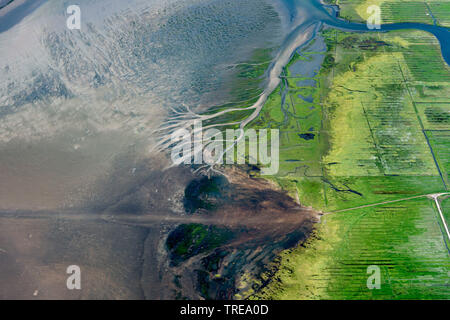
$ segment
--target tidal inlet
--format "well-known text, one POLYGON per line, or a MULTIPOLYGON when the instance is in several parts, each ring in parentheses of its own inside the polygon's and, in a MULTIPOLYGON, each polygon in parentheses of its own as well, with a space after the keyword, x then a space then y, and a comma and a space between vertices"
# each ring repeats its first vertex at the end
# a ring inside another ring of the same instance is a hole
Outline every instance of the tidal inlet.
MULTIPOLYGON (((316 298, 334 298, 344 280, 325 284, 312 281, 311 271, 331 248, 340 250, 343 228, 357 222, 335 219, 335 212, 349 209, 352 215, 373 205, 382 206, 390 201, 422 201, 412 222, 424 226, 425 210, 433 211, 433 201, 445 208, 448 174, 445 131, 448 125, 449 33, 445 18, 438 11, 436 21, 408 21, 390 15, 381 29, 367 27, 364 15, 349 4, 342 6, 317 0, 78 0, 0 0, 0 299, 79 299, 220 300, 313 298, 300 290, 294 297, 284 285, 292 281, 304 290, 313 290, 316 298), (388 80, 368 79, 388 60, 389 53, 396 61, 388 80), (434 77, 423 74, 415 64, 432 58, 434 77), (364 141, 375 141, 369 147, 356 139, 354 128, 359 128, 364 141), (298 284, 285 273, 290 267, 300 274, 298 284), (341 110, 351 105, 359 109, 345 119, 341 110), (393 112, 394 105, 402 109, 388 120, 378 111, 393 112), (323 234, 337 237, 325 240, 332 245, 325 250, 320 240, 323 234), (396 159, 391 148, 400 150, 396 159)), ((446 230, 445 212, 434 216, 433 230, 446 230)), ((441 239, 434 239, 436 255, 449 262, 441 239)), ((439 288, 431 292, 410 291, 410 295, 446 296, 439 288)), ((356 252, 346 252, 343 260, 362 256, 356 252)), ((361 288, 355 284, 345 284, 346 288, 361 288)))

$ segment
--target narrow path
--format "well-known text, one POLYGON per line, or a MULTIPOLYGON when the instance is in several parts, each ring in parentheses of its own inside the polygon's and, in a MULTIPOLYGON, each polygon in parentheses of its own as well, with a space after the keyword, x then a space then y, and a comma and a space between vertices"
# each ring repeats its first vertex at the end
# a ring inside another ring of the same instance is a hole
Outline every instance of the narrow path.
POLYGON ((440 217, 448 238, 450 242, 450 233, 446 222, 442 212, 440 204, 438 198, 445 195, 450 195, 450 192, 445 193, 425 194, 411 197, 393 200, 376 203, 365 205, 344 209, 327 212, 321 214, 321 216, 337 213, 345 212, 355 210, 387 204, 399 202, 406 201, 414 199, 427 197, 434 200, 439 212, 440 217))
POLYGON ((442 193, 440 194, 436 194, 430 195, 430 198, 434 199, 436 205, 438 209, 441 220, 447 235, 449 242, 450 240, 450 235, 449 230, 442 212, 440 204, 438 198, 443 195, 448 195, 448 193, 442 193))

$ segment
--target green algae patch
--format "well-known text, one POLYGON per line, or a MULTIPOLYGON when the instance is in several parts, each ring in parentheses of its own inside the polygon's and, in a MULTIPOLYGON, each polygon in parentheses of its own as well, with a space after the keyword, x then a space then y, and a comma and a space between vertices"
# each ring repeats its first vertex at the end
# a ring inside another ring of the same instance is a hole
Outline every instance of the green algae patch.
POLYGON ((232 239, 233 234, 230 230, 213 226, 208 226, 200 224, 182 224, 169 234, 166 243, 168 249, 170 253, 171 264, 175 266, 182 262, 187 260, 192 257, 199 254, 209 252, 218 247, 225 244, 228 240, 232 239))

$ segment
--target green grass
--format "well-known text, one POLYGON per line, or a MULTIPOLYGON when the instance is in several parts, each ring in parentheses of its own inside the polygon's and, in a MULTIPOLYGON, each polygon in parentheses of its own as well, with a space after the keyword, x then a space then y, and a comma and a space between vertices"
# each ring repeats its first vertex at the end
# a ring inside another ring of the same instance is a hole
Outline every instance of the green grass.
POLYGON ((434 24, 433 15, 436 19, 438 25, 450 27, 450 9, 448 1, 444 0, 428 0, 424 2, 413 0, 338 0, 337 4, 341 7, 341 17, 353 21, 365 22, 370 15, 367 11, 367 8, 372 5, 378 5, 381 9, 381 15, 382 23, 411 22, 418 22, 430 24, 434 24))
MULTIPOLYGON (((280 129, 280 171, 272 179, 302 204, 324 212, 357 208, 350 211, 332 213, 324 217, 315 234, 302 246, 282 253, 280 268, 274 280, 253 298, 294 299, 413 299, 449 298, 448 279, 450 258, 433 203, 427 197, 380 205, 384 202, 445 191, 448 184, 449 162, 449 131, 430 131, 435 130, 449 130, 447 116, 450 97, 450 69, 444 64, 437 41, 428 33, 417 31, 400 31, 376 34, 355 34, 326 29, 322 32, 327 48, 321 70, 312 78, 290 71, 296 62, 310 60, 313 51, 295 55, 283 72, 282 84, 273 92, 259 115, 248 127, 256 129, 280 129), (378 265, 382 272, 382 289, 370 291, 366 285, 369 265, 378 265), (304 80, 315 80, 315 86, 304 86, 298 83, 304 80), (304 101, 299 95, 311 97, 312 101, 304 101), (356 208, 371 204, 380 204, 372 207, 356 208)), ((190 225, 188 230, 167 245, 176 261, 183 261, 196 253, 211 249, 228 239, 225 231, 190 225)), ((238 106, 246 107, 255 101, 250 96, 258 91, 246 90, 242 83, 247 81, 254 89, 266 67, 267 52, 260 52, 255 65, 248 63, 236 67, 238 78, 235 97, 248 99, 245 103, 220 106, 216 110, 238 106)), ((429 17, 420 15, 424 3, 411 2, 405 7, 394 6, 392 1, 377 1, 391 16, 394 22, 406 18, 429 23, 429 17)), ((238 111, 213 120, 217 122, 229 122, 243 119, 252 111, 238 111)), ((356 14, 366 2, 354 1, 356 14)), ((449 204, 444 204, 446 212, 449 204)))
POLYGON ((417 199, 404 202, 332 214, 323 218, 315 236, 302 246, 285 252, 281 256, 281 266, 272 283, 254 298, 266 299, 450 299, 449 280, 450 260, 431 200, 427 199, 417 199), (378 266, 381 270, 381 289, 368 290, 366 283, 368 278, 367 268, 372 265, 378 266))
POLYGON ((169 250, 172 264, 176 265, 198 254, 210 251, 227 242, 233 235, 231 231, 213 226, 207 226, 199 224, 182 224, 169 234, 166 243, 167 247, 169 250))
MULTIPOLYGON (((450 71, 444 64, 435 39, 424 32, 406 31, 374 35, 354 34, 329 30, 324 32, 331 63, 315 77, 317 86, 304 92, 312 95, 313 103, 307 103, 295 97, 303 88, 296 87, 297 78, 288 78, 287 85, 289 89, 286 106, 282 106, 280 93, 286 86, 273 93, 254 126, 281 128, 280 172, 273 180, 302 204, 324 212, 339 210, 446 191, 433 157, 435 153, 440 170, 448 177, 448 137, 441 131, 426 131, 430 129, 448 129, 446 117, 449 94, 448 78, 450 71), (308 127, 313 127, 314 139, 306 140, 299 137, 308 127)), ((448 298, 450 293, 448 289, 449 255, 440 229, 438 216, 433 203, 425 197, 416 199, 357 209, 327 215, 307 243, 295 249, 282 253, 280 269, 273 282, 253 298, 296 299, 413 299, 448 298), (382 272, 382 290, 368 290, 366 285, 368 265, 379 265, 382 272)), ((290 76, 289 64, 285 74, 290 76)))
POLYGON ((438 22, 438 24, 443 26, 450 27, 450 2, 446 1, 434 1, 428 3, 431 10, 433 14, 436 18, 438 22))
MULTIPOLYGON (((409 32, 393 32, 381 35, 377 38, 368 35, 339 32, 328 30, 323 33, 330 53, 334 53, 336 63, 331 74, 330 68, 324 68, 315 78, 317 86, 309 89, 313 97, 313 103, 304 102, 297 94, 301 88, 296 86, 298 78, 287 78, 288 91, 285 106, 281 102, 281 92, 286 89, 285 84, 272 94, 257 120, 251 124, 256 128, 280 128, 280 171, 276 178, 277 182, 283 185, 293 197, 298 196, 301 202, 311 203, 316 209, 329 210, 420 194, 442 191, 443 185, 425 136, 422 132, 422 122, 427 126, 430 112, 423 108, 424 104, 414 102, 417 96, 415 89, 423 73, 413 73, 403 56, 412 54, 417 48, 435 44, 429 35, 418 31, 413 38, 409 32), (314 138, 308 141, 300 137, 306 133, 314 134, 314 138), (412 39, 418 39, 422 46, 411 46, 412 39), (336 189, 358 191, 361 195, 336 189), (321 189, 321 197, 311 194, 321 189)), ((435 64, 442 62, 439 55, 429 55, 428 59, 435 64)), ((439 73, 450 73, 447 69, 441 67, 439 73)), ((434 81, 426 90, 432 90, 432 85, 442 84, 434 81)), ((292 76, 289 69, 291 62, 284 74, 292 76)), ((292 60, 305 59, 296 54, 292 60)))
POLYGON ((450 198, 448 197, 442 201, 441 205, 441 209, 443 212, 444 217, 446 221, 447 226, 450 227, 450 198))
POLYGON ((425 130, 450 130, 450 105, 446 103, 433 102, 435 103, 417 103, 416 105, 425 130))
POLYGON ((450 187, 449 183, 450 165, 450 130, 446 131, 428 131, 427 134, 438 164, 443 176, 443 178, 447 186, 447 188, 450 187))
POLYGON ((442 182, 439 176, 380 176, 376 177, 345 177, 335 178, 330 181, 341 190, 350 189, 360 192, 361 196, 350 192, 338 192, 326 184, 327 206, 327 210, 337 210, 351 208, 363 205, 395 200, 407 198, 419 195, 430 194, 440 192, 443 190, 442 182))
MULTIPOLYGON (((418 115, 423 117, 424 109, 415 105, 417 86, 425 87, 422 81, 420 85, 416 83, 424 73, 411 64, 411 57, 419 56, 425 52, 424 48, 431 44, 427 58, 435 68, 430 69, 428 79, 435 82, 425 86, 427 91, 431 91, 449 74, 448 69, 443 68, 437 45, 430 41, 431 37, 423 33, 415 33, 423 45, 411 47, 409 32, 396 32, 381 35, 377 38, 367 35, 356 35, 340 32, 326 31, 325 36, 330 52, 335 52, 332 86, 330 86, 330 68, 325 68, 313 79, 318 83, 316 87, 303 88, 295 85, 302 77, 292 77, 289 68, 293 63, 288 64, 285 74, 288 78, 270 97, 260 115, 251 125, 255 128, 279 128, 281 141, 279 177, 317 177, 323 175, 323 171, 330 176, 427 175, 439 175, 422 130, 418 115), (313 102, 305 102, 297 94, 312 95, 313 102), (288 90, 285 103, 282 105, 281 94, 282 90, 288 90), (303 139, 306 136, 313 137, 309 140, 303 139), (325 151, 331 143, 333 147, 325 151), (337 44, 332 41, 337 38, 337 44), (322 119, 326 119, 325 126, 322 119)), ((306 59, 296 54, 293 60, 306 59)))
MULTIPOLYGON (((331 65, 321 69, 319 73, 311 79, 300 75, 294 75, 290 69, 297 61, 302 60, 307 61, 311 59, 311 55, 326 55, 321 53, 306 51, 301 55, 295 54, 283 72, 284 80, 277 90, 272 93, 258 117, 252 122, 250 127, 257 129, 271 128, 280 130, 280 169, 277 177, 322 176, 321 157, 322 151, 325 147, 327 139, 326 135, 322 135, 321 129, 323 116, 320 101, 323 92, 328 86, 326 82, 331 65), (316 86, 303 86, 299 82, 306 79, 315 81, 316 86), (305 101, 299 95, 312 98, 312 102, 305 101), (285 91, 285 99, 283 104, 282 95, 285 91)), ((327 31, 325 37, 333 35, 327 31)))

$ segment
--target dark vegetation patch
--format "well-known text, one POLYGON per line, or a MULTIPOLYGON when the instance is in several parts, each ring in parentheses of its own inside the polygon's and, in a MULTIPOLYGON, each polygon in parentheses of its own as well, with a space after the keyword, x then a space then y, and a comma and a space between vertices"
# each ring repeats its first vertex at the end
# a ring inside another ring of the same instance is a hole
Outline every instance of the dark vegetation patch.
POLYGON ((309 133, 302 133, 304 134, 299 134, 299 137, 305 140, 313 140, 315 136, 315 134, 309 133))
POLYGON ((211 177, 211 178, 205 176, 200 179, 194 180, 187 186, 185 190, 184 207, 186 212, 191 214, 195 212, 200 209, 211 210, 217 207, 218 203, 222 198, 222 196, 230 189, 228 181, 224 177, 220 176, 211 177))
POLYGON ((439 107, 427 107, 425 111, 426 116, 428 121, 432 123, 437 123, 446 124, 450 123, 450 112, 439 107))
POLYGON ((335 59, 331 54, 327 54, 324 59, 324 61, 322 65, 322 67, 326 69, 330 69, 336 65, 335 59))
POLYGON ((301 230, 297 230, 287 235, 285 240, 283 241, 282 246, 283 249, 288 249, 293 247, 300 243, 302 239, 305 239, 306 237, 305 233, 301 230))
POLYGON ((383 41, 372 39, 367 39, 362 41, 358 44, 358 48, 364 50, 376 50, 380 47, 386 46, 390 46, 390 45, 383 41))
POLYGON ((230 230, 213 226, 207 226, 199 224, 184 224, 179 226, 169 234, 166 244, 170 254, 171 265, 175 266, 184 261, 194 256, 214 249, 224 244, 228 241, 233 238, 233 234, 230 230))

